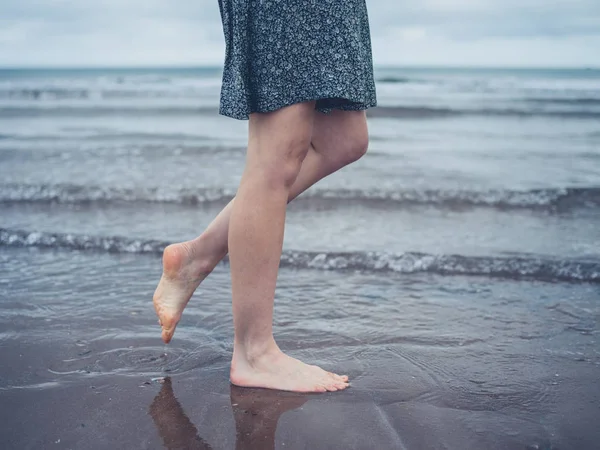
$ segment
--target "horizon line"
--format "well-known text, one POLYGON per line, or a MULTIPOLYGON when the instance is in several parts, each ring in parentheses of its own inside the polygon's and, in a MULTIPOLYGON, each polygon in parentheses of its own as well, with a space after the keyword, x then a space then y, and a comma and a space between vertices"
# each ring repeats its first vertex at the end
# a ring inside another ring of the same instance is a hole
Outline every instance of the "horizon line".
MULTIPOLYGON (((199 64, 195 65, 162 65, 158 64, 154 65, 0 65, 0 70, 136 70, 152 69, 171 70, 182 70, 209 69, 222 70, 222 65, 199 64)), ((460 69, 483 70, 499 69, 512 70, 600 70, 600 65, 565 65, 561 66, 539 65, 473 65, 467 64, 463 65, 455 64, 442 65, 426 64, 375 64, 373 69, 460 69)))

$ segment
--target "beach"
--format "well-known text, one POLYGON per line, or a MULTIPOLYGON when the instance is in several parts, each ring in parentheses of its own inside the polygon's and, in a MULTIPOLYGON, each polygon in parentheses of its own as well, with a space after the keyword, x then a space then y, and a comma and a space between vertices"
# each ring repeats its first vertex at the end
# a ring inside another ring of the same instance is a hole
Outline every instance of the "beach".
POLYGON ((225 259, 202 284, 187 307, 172 344, 163 345, 151 299, 161 273, 161 251, 168 243, 190 239, 200 233, 234 194, 243 166, 247 123, 218 116, 219 69, 183 69, 0 70, 0 422, 0 447, 8 449, 64 448, 335 449, 596 449, 600 440, 600 148, 600 72, 596 70, 377 68, 379 107, 368 112, 371 144, 365 157, 315 186, 290 204, 275 303, 274 333, 281 348, 295 357, 350 376, 351 387, 344 392, 304 395, 233 387, 228 380, 233 338, 229 268, 225 259))

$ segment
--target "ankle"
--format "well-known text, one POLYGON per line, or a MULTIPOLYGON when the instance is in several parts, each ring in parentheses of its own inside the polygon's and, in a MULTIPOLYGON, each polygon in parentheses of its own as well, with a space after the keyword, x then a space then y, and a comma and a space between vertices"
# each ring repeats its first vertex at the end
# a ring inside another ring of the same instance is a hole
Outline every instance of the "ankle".
POLYGON ((227 248, 220 248, 214 244, 219 241, 205 231, 203 234, 193 240, 186 243, 189 247, 195 270, 200 275, 205 275, 211 272, 220 261, 224 258, 227 253, 227 248))
POLYGON ((253 366, 260 361, 277 357, 282 353, 273 338, 261 341, 247 341, 245 342, 235 339, 234 344, 233 358, 232 365, 238 363, 253 366))

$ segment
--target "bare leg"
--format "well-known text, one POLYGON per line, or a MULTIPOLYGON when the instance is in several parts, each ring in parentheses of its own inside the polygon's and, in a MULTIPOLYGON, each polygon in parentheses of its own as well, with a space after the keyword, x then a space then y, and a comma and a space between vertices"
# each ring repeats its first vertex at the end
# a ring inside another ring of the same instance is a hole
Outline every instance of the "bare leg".
MULTIPOLYGON (((168 246, 163 255, 163 275, 154 296, 154 303, 163 327, 163 341, 170 342, 182 312, 195 290, 203 280, 223 258, 228 253, 228 240, 229 222, 234 200, 232 200, 219 214, 201 235, 193 240, 168 246)), ((312 141, 297 177, 289 191, 288 203, 322 178, 359 159, 367 149, 368 137, 365 113, 358 111, 333 111, 329 116, 315 111, 312 141)))
POLYGON ((269 114, 251 114, 249 126, 249 141, 246 165, 231 212, 229 230, 229 258, 231 271, 234 327, 234 349, 230 377, 233 384, 241 386, 251 386, 302 392, 319 392, 340 390, 347 386, 347 379, 301 362, 284 354, 275 343, 272 332, 273 307, 276 282, 283 242, 286 210, 290 190, 299 173, 312 136, 314 102, 293 105, 269 114))

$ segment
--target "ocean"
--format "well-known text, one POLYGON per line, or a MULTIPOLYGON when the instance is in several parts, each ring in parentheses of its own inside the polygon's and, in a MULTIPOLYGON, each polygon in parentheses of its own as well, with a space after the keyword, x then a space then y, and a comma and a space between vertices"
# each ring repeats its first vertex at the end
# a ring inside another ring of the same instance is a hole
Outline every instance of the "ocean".
POLYGON ((600 82, 600 69, 377 68, 378 107, 369 111, 370 147, 365 157, 324 180, 290 204, 275 305, 275 336, 283 349, 300 358, 349 375, 353 386, 342 393, 305 396, 232 388, 227 379, 233 337, 228 266, 225 260, 195 293, 169 347, 162 344, 151 298, 161 272, 160 254, 166 244, 196 237, 234 195, 243 169, 247 122, 218 116, 221 68, 73 69, 0 69, 0 411, 2 448, 224 448, 463 449, 597 449, 600 441, 600 82))

